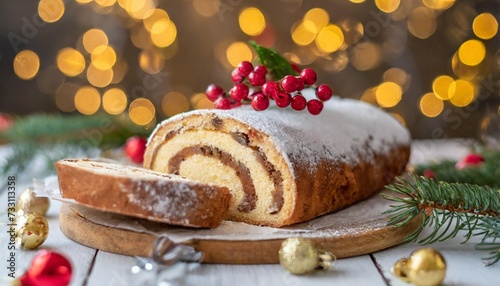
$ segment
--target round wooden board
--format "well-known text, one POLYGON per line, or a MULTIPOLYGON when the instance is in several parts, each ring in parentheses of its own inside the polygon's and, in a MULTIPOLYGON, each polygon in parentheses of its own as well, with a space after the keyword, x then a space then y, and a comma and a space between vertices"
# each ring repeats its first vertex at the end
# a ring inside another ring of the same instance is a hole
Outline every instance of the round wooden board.
MULTIPOLYGON (((318 248, 335 254, 337 258, 351 257, 375 252, 402 243, 404 239, 420 225, 420 220, 415 219, 404 226, 396 228, 385 225, 386 217, 379 216, 371 220, 361 215, 350 217, 347 225, 323 227, 314 232, 310 232, 305 236, 297 233, 289 236, 303 236, 312 240, 318 248)), ((90 247, 114 253, 132 256, 151 257, 153 243, 157 236, 153 234, 113 227, 97 223, 85 218, 69 205, 63 204, 60 213, 60 228, 67 237, 77 242, 90 247)), ((207 263, 238 264, 262 264, 279 263, 278 251, 282 242, 286 237, 266 239, 261 238, 244 240, 240 239, 236 240, 228 236, 227 238, 221 237, 214 239, 203 237, 191 238, 181 243, 192 246, 203 253, 202 262, 207 263)), ((354 205, 350 208, 362 208, 358 211, 363 212, 363 206, 354 205)), ((138 220, 134 218, 124 218, 131 220, 138 220)), ((386 209, 381 209, 380 213, 386 209)))

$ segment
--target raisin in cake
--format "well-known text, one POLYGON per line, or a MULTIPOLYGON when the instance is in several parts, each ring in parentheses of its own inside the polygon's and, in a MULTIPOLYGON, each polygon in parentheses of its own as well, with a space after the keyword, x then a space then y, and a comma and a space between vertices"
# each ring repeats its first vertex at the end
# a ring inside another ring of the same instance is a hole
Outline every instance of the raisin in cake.
POLYGON ((180 175, 189 178, 226 187, 231 191, 232 196, 229 208, 228 219, 252 224, 279 227, 305 221, 342 208, 369 197, 382 188, 405 169, 410 154, 410 136, 407 130, 392 116, 373 106, 357 100, 332 98, 325 106, 321 114, 316 116, 301 112, 273 107, 261 112, 254 111, 251 107, 242 107, 229 110, 197 110, 175 116, 159 124, 150 137, 146 151, 144 166, 156 171, 180 175))
POLYGON ((155 172, 147 169, 124 165, 85 159, 67 159, 56 162, 60 190, 63 198, 73 199, 79 203, 102 210, 151 220, 176 225, 195 227, 217 227, 226 216, 231 193, 226 188, 197 182, 174 175, 155 172))

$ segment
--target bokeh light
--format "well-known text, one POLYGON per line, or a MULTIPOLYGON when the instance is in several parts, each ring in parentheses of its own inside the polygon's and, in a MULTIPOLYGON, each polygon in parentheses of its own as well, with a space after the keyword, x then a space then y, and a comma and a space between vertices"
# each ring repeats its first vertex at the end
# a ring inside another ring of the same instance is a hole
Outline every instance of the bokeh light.
POLYGON ((104 87, 108 86, 111 82, 113 78, 113 71, 112 69, 108 69, 104 70, 97 68, 94 64, 90 64, 87 70, 87 79, 89 83, 96 87, 104 87))
POLYGON ((102 103, 103 109, 108 113, 114 115, 120 114, 121 113, 126 109, 127 105, 127 97, 125 93, 122 89, 118 88, 112 88, 108 90, 103 94, 102 103))
POLYGON ((97 112, 99 109, 101 102, 100 94, 95 88, 87 86, 79 88, 75 95, 74 100, 75 106, 77 110, 81 113, 85 115, 91 115, 97 112))
POLYGON ((236 67, 240 62, 245 61, 251 61, 252 59, 252 52, 250 48, 246 43, 242 42, 234 42, 229 45, 229 46, 226 51, 226 55, 227 59, 231 66, 236 67))
POLYGON ((243 9, 239 15, 238 21, 240 28, 244 33, 251 36, 255 36, 261 34, 264 30, 266 26, 266 21, 264 16, 262 12, 258 9, 254 7, 250 7, 243 9))
POLYGON ((356 45, 353 50, 351 63, 357 70, 364 71, 369 70, 375 68, 379 64, 381 59, 381 55, 379 47, 375 44, 370 42, 363 42, 356 45))
POLYGON ((433 93, 427 93, 420 98, 419 106, 421 111, 425 116, 430 117, 437 117, 442 112, 444 108, 444 104, 442 100, 439 98, 433 93))
POLYGON ((383 73, 383 81, 388 82, 393 82, 397 84, 401 87, 402 87, 403 91, 407 90, 410 84, 411 80, 411 76, 402 69, 398 68, 391 68, 389 69, 383 73))
POLYGON ((34 52, 30 50, 23 50, 16 55, 13 62, 13 66, 15 74, 20 78, 24 80, 29 80, 35 77, 39 70, 40 65, 40 61, 38 55, 34 52))
POLYGON ((169 19, 162 19, 157 21, 152 25, 151 30, 151 39, 154 45, 158 47, 168 47, 173 43, 177 36, 177 29, 174 23, 169 19))
POLYGON ((407 22, 408 31, 414 36, 421 39, 425 39, 433 35, 436 30, 436 16, 433 10, 426 7, 420 7, 413 10, 412 11, 407 22))
POLYGON ((326 53, 331 53, 338 50, 342 45, 344 41, 344 36, 342 31, 337 25, 330 24, 320 30, 320 31, 316 37, 316 44, 319 50, 326 53))
POLYGON ((46 22, 48 23, 52 23, 58 21, 63 15, 65 11, 65 6, 63 1, 61 0, 40 0, 39 4, 38 5, 38 13, 41 19, 46 22))
POLYGON ((406 122, 404 118, 399 114, 394 112, 389 113, 396 119, 400 122, 401 125, 406 126, 406 122))
POLYGON ((306 22, 301 20, 295 24, 292 28, 291 33, 292 39, 296 44, 300 46, 304 46, 308 45, 313 42, 316 36, 315 29, 313 25, 309 22, 306 22))
POLYGON ((393 82, 384 82, 377 87, 375 93, 377 103, 382 107, 387 108, 394 107, 399 103, 402 98, 402 91, 401 87, 397 84, 393 82))
POLYGON ((432 9, 437 10, 442 10, 449 9, 455 2, 455 0, 423 0, 424 5, 432 9))
POLYGON ((312 9, 311 9, 304 15, 303 20, 306 24, 307 25, 312 25, 308 27, 314 27, 314 28, 313 32, 317 33, 326 26, 329 22, 330 18, 328 12, 321 8, 314 8, 312 9))
POLYGON ((209 1, 203 0, 193 0, 192 4, 196 12, 200 15, 206 17, 210 17, 214 15, 219 11, 219 7, 221 6, 220 2, 222 1, 218 0, 213 0, 209 1))
POLYGON ((472 80, 479 74, 481 65, 471 66, 467 65, 460 61, 458 57, 458 53, 455 53, 452 59, 451 63, 452 69, 455 75, 461 79, 472 80))
POLYGON ((67 112, 71 112, 75 111, 76 107, 75 106, 75 102, 74 98, 76 93, 80 87, 79 85, 72 83, 65 83, 56 91, 55 96, 55 103, 57 107, 60 111, 67 112))
POLYGON ((57 59, 57 66, 65 75, 73 77, 78 75, 82 73, 85 68, 85 60, 82 54, 78 51, 72 48, 64 48, 58 52, 57 59))
POLYGON ((458 107, 464 107, 470 104, 474 100, 475 94, 474 87, 470 82, 460 79, 453 82, 450 86, 449 90, 450 98, 450 102, 454 105, 458 107))
POLYGON ((483 43, 477 40, 468 40, 461 45, 458 51, 458 54, 460 61, 467 65, 472 66, 478 65, 484 59, 486 52, 485 47, 483 43))
POLYGON ((474 34, 479 38, 487 40, 492 38, 497 34, 498 30, 498 23, 496 19, 492 14, 488 13, 482 13, 475 18, 472 26, 474 34))
POLYGON ((450 94, 449 90, 451 85, 454 81, 450 76, 444 75, 442 75, 435 78, 432 84, 432 88, 434 95, 438 98, 442 100, 449 100, 453 94, 450 94))
POLYGON ((170 20, 170 19, 166 11, 162 9, 155 9, 151 15, 143 20, 144 27, 149 31, 151 32, 152 29, 154 24, 159 21, 166 21, 170 20))
POLYGON ((186 96, 179 92, 173 91, 168 93, 163 97, 162 104, 162 109, 163 113, 169 117, 176 115, 176 114, 184 112, 189 110, 190 107, 189 102, 186 97, 186 96))
POLYGON ((155 117, 156 110, 153 104, 149 99, 143 98, 138 98, 130 103, 129 108, 129 116, 132 121, 133 122, 138 125, 143 126, 147 125, 152 122, 155 117))
POLYGON ((400 0, 375 0, 375 3, 378 8, 382 11, 388 13, 394 12, 399 6, 400 4, 400 0))
POLYGON ((85 50, 89 53, 94 53, 95 49, 99 47, 100 49, 104 49, 108 44, 108 38, 104 31, 103 31, 99 29, 89 29, 83 36, 83 43, 85 50))
POLYGON ((139 58, 139 64, 142 70, 150 74, 155 74, 159 72, 164 68, 165 64, 164 60, 158 52, 154 50, 150 49, 151 50, 144 50, 140 53, 139 58))
POLYGON ((108 70, 112 68, 116 62, 117 58, 116 53, 112 47, 110 46, 100 46, 96 47, 91 55, 91 61, 93 66, 98 69, 104 70, 108 70))

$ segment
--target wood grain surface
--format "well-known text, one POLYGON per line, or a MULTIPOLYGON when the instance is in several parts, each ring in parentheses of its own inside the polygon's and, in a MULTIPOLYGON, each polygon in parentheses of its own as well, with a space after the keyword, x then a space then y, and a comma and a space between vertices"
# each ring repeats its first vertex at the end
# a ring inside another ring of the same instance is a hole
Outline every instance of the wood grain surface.
MULTIPOLYGON (((338 258, 351 257, 375 252, 398 244, 420 224, 417 220, 402 227, 396 228, 385 225, 385 216, 380 216, 370 221, 360 215, 358 220, 353 216, 347 225, 331 225, 322 228, 312 233, 308 233, 306 237, 312 240, 319 249, 334 253, 338 258), (363 231, 354 231, 359 228, 363 231)), ((142 256, 147 257, 151 256, 153 242, 157 236, 151 233, 147 233, 103 225, 87 219, 71 206, 62 204, 60 215, 60 228, 67 237, 81 244, 94 248, 114 253, 132 256, 142 256)), ((190 238, 181 243, 192 246, 203 253, 202 262, 207 263, 240 264, 266 264, 279 263, 278 251, 282 242, 286 237, 267 239, 260 237, 254 240, 250 235, 248 240, 219 237, 213 239, 209 236, 205 238, 190 238)), ((359 208, 359 212, 363 212, 363 205, 356 205, 351 208, 359 208)), ((295 228, 290 236, 300 236, 295 228)), ((123 219, 137 221, 137 219, 124 217, 123 219)), ((381 213, 385 209, 379 209, 381 213)))

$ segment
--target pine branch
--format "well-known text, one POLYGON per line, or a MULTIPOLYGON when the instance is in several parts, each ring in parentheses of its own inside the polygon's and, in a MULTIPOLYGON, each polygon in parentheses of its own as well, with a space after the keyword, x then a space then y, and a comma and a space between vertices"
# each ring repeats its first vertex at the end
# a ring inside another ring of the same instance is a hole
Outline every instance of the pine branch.
POLYGON ((6 132, 0 133, 0 139, 9 142, 12 149, 8 156, 0 161, 0 171, 3 176, 24 173, 37 158, 43 160, 47 171, 53 172, 53 162, 71 156, 86 156, 93 157, 99 154, 98 150, 115 148, 120 146, 130 137, 134 135, 148 136, 149 131, 133 124, 130 121, 105 115, 94 115, 90 116, 78 115, 67 116, 61 115, 36 114, 16 119, 15 124, 6 132))
POLYGON ((490 250, 492 255, 488 260, 490 265, 496 262, 500 256, 498 251, 499 247, 497 240, 499 236, 500 228, 498 221, 500 217, 500 191, 487 186, 482 186, 460 183, 449 183, 412 175, 413 184, 400 176, 395 183, 386 187, 396 194, 385 193, 381 195, 386 199, 398 203, 383 213, 390 215, 388 224, 396 226, 404 225, 417 216, 422 213, 422 222, 418 229, 409 235, 405 241, 416 241, 424 228, 428 226, 432 228, 432 232, 427 236, 419 240, 419 243, 428 244, 449 239, 455 237, 461 229, 466 231, 464 243, 474 235, 483 235, 482 242, 477 247, 490 250))
POLYGON ((277 52, 276 51, 259 45, 254 41, 250 41, 249 42, 255 50, 258 56, 258 60, 262 65, 266 66, 273 76, 275 80, 279 80, 287 75, 294 75, 296 74, 290 63, 277 52))
POLYGON ((456 162, 455 161, 447 160, 441 162, 419 165, 415 167, 415 174, 422 175, 427 170, 432 170, 435 175, 435 179, 452 183, 463 183, 474 184, 482 186, 489 186, 493 188, 500 188, 500 151, 490 150, 484 150, 479 153, 484 157, 484 162, 480 166, 462 169, 463 170, 457 170, 455 166, 456 162))

